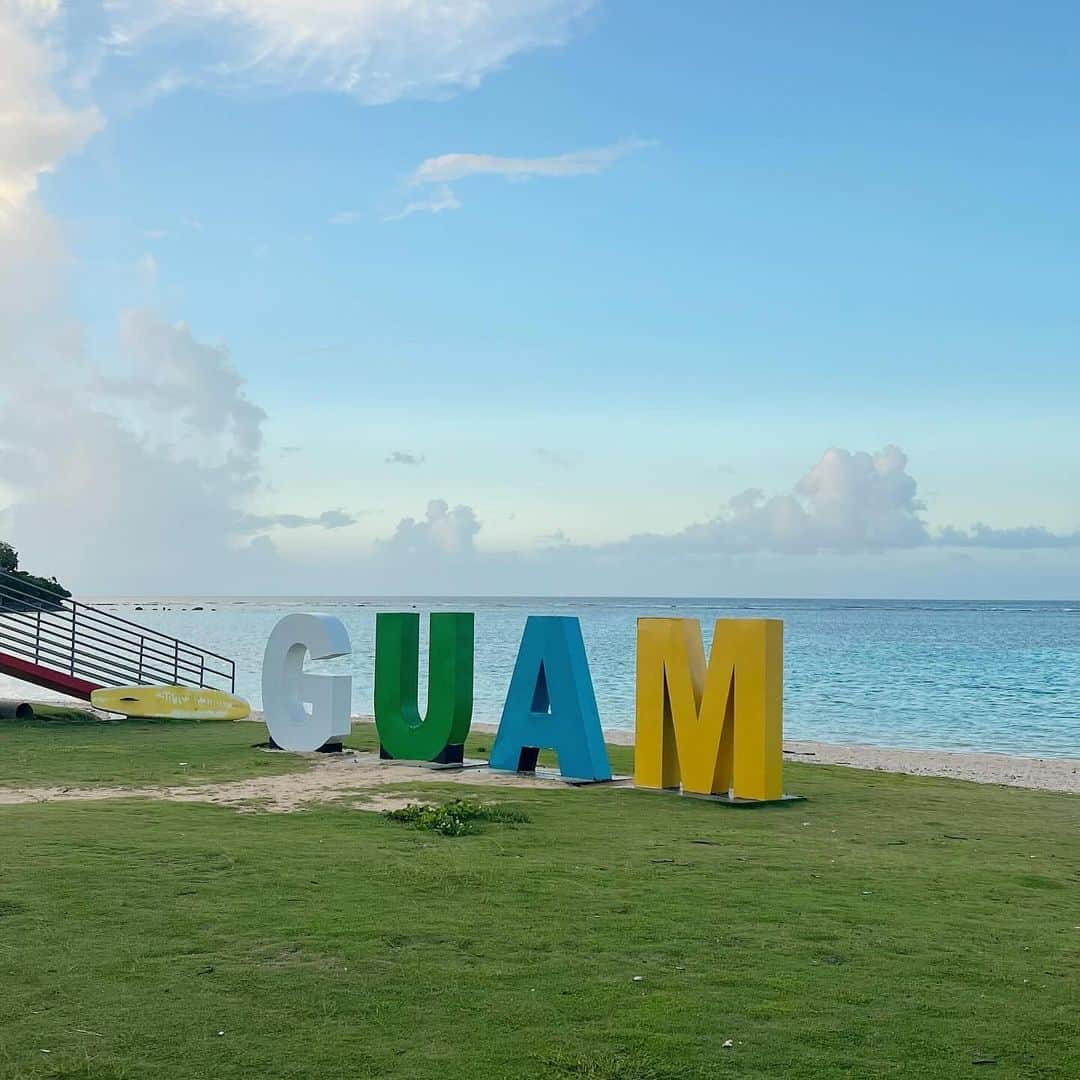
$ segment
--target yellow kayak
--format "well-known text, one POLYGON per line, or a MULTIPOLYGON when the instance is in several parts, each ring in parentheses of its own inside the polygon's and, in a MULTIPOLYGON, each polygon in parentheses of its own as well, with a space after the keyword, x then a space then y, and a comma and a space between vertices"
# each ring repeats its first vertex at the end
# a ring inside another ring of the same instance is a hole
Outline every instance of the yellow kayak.
POLYGON ((95 708, 131 717, 146 718, 209 720, 241 720, 250 716, 250 707, 246 700, 216 689, 166 685, 162 686, 136 686, 103 688, 91 692, 91 703, 95 708))

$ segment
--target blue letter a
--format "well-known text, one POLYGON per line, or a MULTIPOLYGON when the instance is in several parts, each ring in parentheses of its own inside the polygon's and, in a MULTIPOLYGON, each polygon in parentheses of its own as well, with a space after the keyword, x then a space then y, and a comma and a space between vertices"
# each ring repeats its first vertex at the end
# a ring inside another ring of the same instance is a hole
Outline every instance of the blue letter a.
POLYGON ((537 749, 549 749, 556 752, 563 777, 584 780, 608 780, 612 777, 578 618, 570 617, 528 616, 489 765, 493 769, 513 771, 533 766, 537 749))

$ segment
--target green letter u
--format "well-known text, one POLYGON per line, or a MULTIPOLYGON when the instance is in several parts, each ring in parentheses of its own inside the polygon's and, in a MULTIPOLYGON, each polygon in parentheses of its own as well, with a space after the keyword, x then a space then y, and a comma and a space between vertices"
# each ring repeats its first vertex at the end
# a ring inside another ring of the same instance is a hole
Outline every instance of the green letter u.
POLYGON ((383 753, 390 758, 422 761, 461 760, 460 752, 471 726, 473 692, 474 613, 431 613, 429 623, 428 706, 426 716, 421 717, 418 706, 419 615, 415 613, 378 613, 376 619, 376 648, 374 698, 376 727, 383 753), (456 749, 444 755, 448 747, 456 749))

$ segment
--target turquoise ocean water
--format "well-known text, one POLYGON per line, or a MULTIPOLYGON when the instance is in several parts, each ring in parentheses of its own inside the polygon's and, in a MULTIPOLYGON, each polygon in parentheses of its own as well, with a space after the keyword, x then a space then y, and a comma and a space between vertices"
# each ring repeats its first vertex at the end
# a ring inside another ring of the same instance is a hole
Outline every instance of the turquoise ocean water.
MULTIPOLYGON (((785 625, 785 733, 788 738, 897 747, 1002 751, 1034 756, 1080 756, 1080 602, 984 603, 944 601, 868 601, 534 598, 493 599, 243 598, 96 600, 117 613, 236 659, 239 692, 258 706, 262 649, 271 628, 280 616, 293 611, 323 611, 341 618, 352 639, 352 657, 311 667, 353 674, 354 713, 371 714, 375 613, 384 610, 476 612, 475 720, 497 722, 527 614, 577 615, 581 623, 602 721, 606 727, 632 728, 636 618, 645 615, 699 618, 708 644, 716 617, 782 618, 785 625)), ((426 650, 426 619, 421 619, 422 653, 426 650)), ((6 683, 0 693, 10 694, 13 684, 6 683)))

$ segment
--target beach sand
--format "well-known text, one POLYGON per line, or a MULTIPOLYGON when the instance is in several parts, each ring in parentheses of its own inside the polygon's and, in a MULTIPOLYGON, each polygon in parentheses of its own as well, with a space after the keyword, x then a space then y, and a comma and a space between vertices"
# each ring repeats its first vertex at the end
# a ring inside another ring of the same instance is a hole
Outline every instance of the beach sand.
POLYGON ((991 784, 1063 792, 1080 793, 1080 758, 1039 758, 982 752, 892 749, 857 745, 847 746, 808 742, 785 742, 785 760, 814 764, 838 765, 863 769, 956 779, 991 784))
MULTIPOLYGON (((1080 794, 1080 758, 1040 758, 981 752, 895 749, 869 746, 829 744, 813 742, 784 741, 785 760, 809 764, 836 765, 862 769, 939 777, 982 783, 1080 794)), ((605 729, 607 743, 617 745, 634 745, 634 732, 622 729, 605 729)), ((473 725, 473 731, 495 732, 497 725, 478 723, 473 725)))
MULTIPOLYGON (((341 755, 305 754, 309 769, 275 776, 220 783, 130 788, 108 786, 0 788, 0 805, 127 798, 145 798, 169 801, 210 803, 242 810, 294 811, 315 803, 341 800, 358 809, 374 811, 396 808, 421 799, 394 791, 392 786, 419 782, 490 787, 493 793, 510 788, 541 787, 575 790, 557 780, 518 776, 479 768, 460 770, 435 770, 421 766, 381 761, 376 754, 348 751, 341 755)), ((1067 793, 1080 793, 1080 759, 1037 758, 991 753, 893 749, 866 746, 787 741, 784 748, 785 760, 812 765, 831 765, 1067 793)), ((633 745, 633 731, 609 728, 604 734, 610 744, 633 745)), ((473 732, 494 734, 497 724, 473 723, 473 732)), ((354 724, 372 723, 371 717, 354 717, 354 724)))
POLYGON ((309 804, 339 801, 360 810, 381 811, 427 801, 422 797, 393 791, 393 785, 432 783, 493 788, 493 795, 511 789, 546 787, 575 790, 562 782, 489 771, 486 767, 461 770, 433 769, 426 766, 384 762, 375 753, 346 751, 340 754, 301 754, 309 763, 309 769, 272 776, 217 783, 166 786, 122 787, 113 786, 0 788, 0 806, 33 803, 135 798, 179 802, 209 803, 242 810, 295 811, 309 804))

